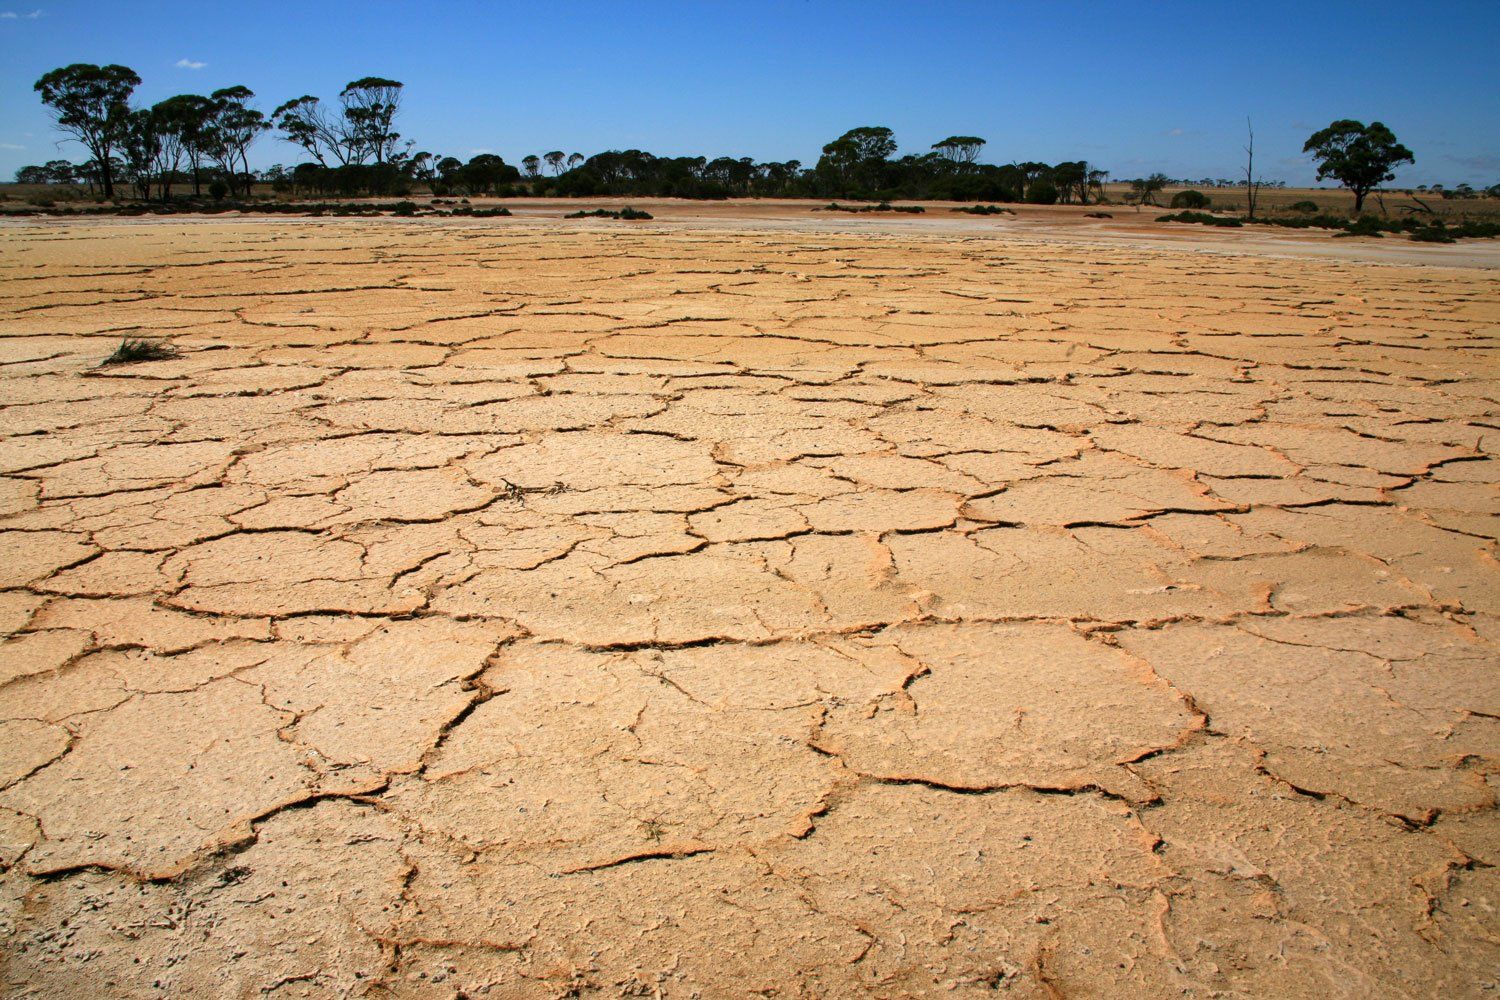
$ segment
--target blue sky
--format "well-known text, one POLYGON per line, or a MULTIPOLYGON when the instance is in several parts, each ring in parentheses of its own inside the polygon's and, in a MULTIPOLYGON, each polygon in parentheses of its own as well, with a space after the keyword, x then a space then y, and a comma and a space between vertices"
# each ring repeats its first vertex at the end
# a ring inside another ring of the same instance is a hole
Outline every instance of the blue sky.
MULTIPOLYGON (((1310 183, 1314 172, 1299 150, 1308 133, 1337 118, 1382 119, 1416 153, 1417 163, 1398 174, 1399 184, 1500 182, 1500 0, 1477 2, 1041 3, 802 0, 428 2, 117 2, 0 0, 0 176, 59 155, 81 159, 78 146, 55 147, 50 123, 31 88, 37 76, 67 62, 124 62, 143 76, 140 102, 243 83, 257 92, 263 111, 304 92, 332 98, 349 80, 370 74, 407 83, 402 130, 419 148, 463 158, 488 150, 515 162, 528 153, 638 147, 665 155, 698 154, 815 161, 821 145, 854 125, 883 124, 895 129, 902 152, 921 151, 950 133, 987 137, 987 161, 1088 159, 1124 178, 1161 170, 1173 176, 1233 176, 1241 170, 1245 115, 1255 119, 1258 160, 1266 177, 1310 183)), ((267 136, 251 157, 255 166, 298 161, 297 149, 267 136)))

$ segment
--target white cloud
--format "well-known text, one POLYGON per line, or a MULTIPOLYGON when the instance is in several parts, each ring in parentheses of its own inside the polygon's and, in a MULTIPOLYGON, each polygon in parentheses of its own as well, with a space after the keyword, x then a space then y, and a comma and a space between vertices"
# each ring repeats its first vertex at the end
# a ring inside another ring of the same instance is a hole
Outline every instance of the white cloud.
POLYGON ((11 143, 0 143, 0 149, 11 151, 19 151, 27 149, 24 145, 22 145, 11 143))
POLYGON ((193 60, 186 58, 181 58, 175 64, 176 67, 181 69, 198 70, 204 68, 207 64, 206 62, 193 60))
POLYGON ((1173 128, 1167 131, 1165 135, 1173 137, 1184 135, 1184 129, 1180 128, 1173 128))
POLYGON ((13 20, 24 19, 31 20, 35 20, 43 16, 44 11, 40 9, 36 9, 26 13, 22 13, 14 11, 8 11, 0 12, 0 19, 13 20))

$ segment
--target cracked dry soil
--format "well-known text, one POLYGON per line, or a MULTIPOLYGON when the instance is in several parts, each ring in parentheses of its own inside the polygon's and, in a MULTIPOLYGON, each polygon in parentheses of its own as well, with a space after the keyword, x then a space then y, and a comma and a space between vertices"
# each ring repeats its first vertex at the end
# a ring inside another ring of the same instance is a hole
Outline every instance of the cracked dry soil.
POLYGON ((14 997, 1105 996, 1493 996, 1500 961, 1496 533, 1496 284, 1493 273, 1014 239, 644 229, 286 222, 18 226, 0 240, 0 892, 3 988, 14 997), (123 335, 171 338, 176 360, 96 368, 123 335))

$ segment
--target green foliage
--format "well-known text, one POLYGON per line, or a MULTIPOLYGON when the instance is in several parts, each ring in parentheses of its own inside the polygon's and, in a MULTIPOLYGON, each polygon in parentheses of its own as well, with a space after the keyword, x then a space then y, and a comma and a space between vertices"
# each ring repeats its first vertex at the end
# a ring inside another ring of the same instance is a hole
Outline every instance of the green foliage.
POLYGON ((974 136, 950 136, 932 145, 931 149, 937 152, 962 169, 969 169, 976 163, 981 150, 986 143, 985 139, 974 136))
POLYGON ((127 338, 120 343, 115 352, 101 362, 102 366, 171 359, 177 357, 179 352, 169 344, 138 338, 127 338))
POLYGON ((1308 200, 1300 200, 1287 206, 1288 211, 1303 213, 1318 213, 1319 207, 1314 201, 1308 200))
POLYGON ((1188 211, 1181 211, 1174 214, 1167 214, 1157 217, 1156 222, 1170 222, 1199 224, 1217 227, 1232 228, 1237 228, 1243 225, 1240 219, 1216 216, 1204 212, 1188 211))
POLYGON ((1170 200, 1169 207, 1176 209, 1192 209, 1199 210, 1208 208, 1211 204, 1211 198, 1196 190, 1189 189, 1178 192, 1170 200))
POLYGON ((417 215, 418 207, 413 201, 405 200, 395 204, 391 210, 393 215, 408 217, 417 215))
POLYGON ((965 206, 955 207, 950 211, 968 214, 981 215, 1015 214, 1014 210, 993 204, 983 205, 965 206))
POLYGON ((229 187, 223 180, 215 180, 210 183, 208 190, 211 197, 216 201, 223 201, 229 192, 229 187))
POLYGON ((1048 205, 1055 204, 1059 197, 1057 187, 1049 181, 1044 179, 1040 179, 1033 182, 1027 192, 1025 199, 1028 204, 1048 205))
POLYGON ((123 141, 130 113, 129 98, 142 79, 132 70, 116 64, 101 66, 82 62, 50 71, 35 82, 34 89, 51 112, 59 129, 84 146, 101 166, 101 181, 105 198, 113 197, 113 150, 123 141))
POLYGON ((1389 128, 1377 121, 1367 126, 1357 120, 1338 120, 1307 138, 1303 151, 1312 155, 1318 163, 1317 180, 1333 177, 1356 195, 1355 213, 1361 212, 1365 195, 1380 184, 1394 178, 1394 168, 1402 163, 1414 163, 1414 157, 1410 149, 1399 143, 1389 128))

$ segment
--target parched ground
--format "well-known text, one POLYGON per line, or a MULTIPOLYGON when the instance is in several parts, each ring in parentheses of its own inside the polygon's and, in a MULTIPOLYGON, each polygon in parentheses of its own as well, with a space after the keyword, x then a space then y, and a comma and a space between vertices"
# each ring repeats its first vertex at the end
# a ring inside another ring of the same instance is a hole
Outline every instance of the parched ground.
POLYGON ((24 225, 0 231, 0 794, 0 976, 14 997, 1103 996, 1482 996, 1500 980, 1496 524, 1496 273, 1012 237, 505 222, 487 226, 380 221, 24 225), (125 334, 171 338, 178 359, 96 368, 125 334))

